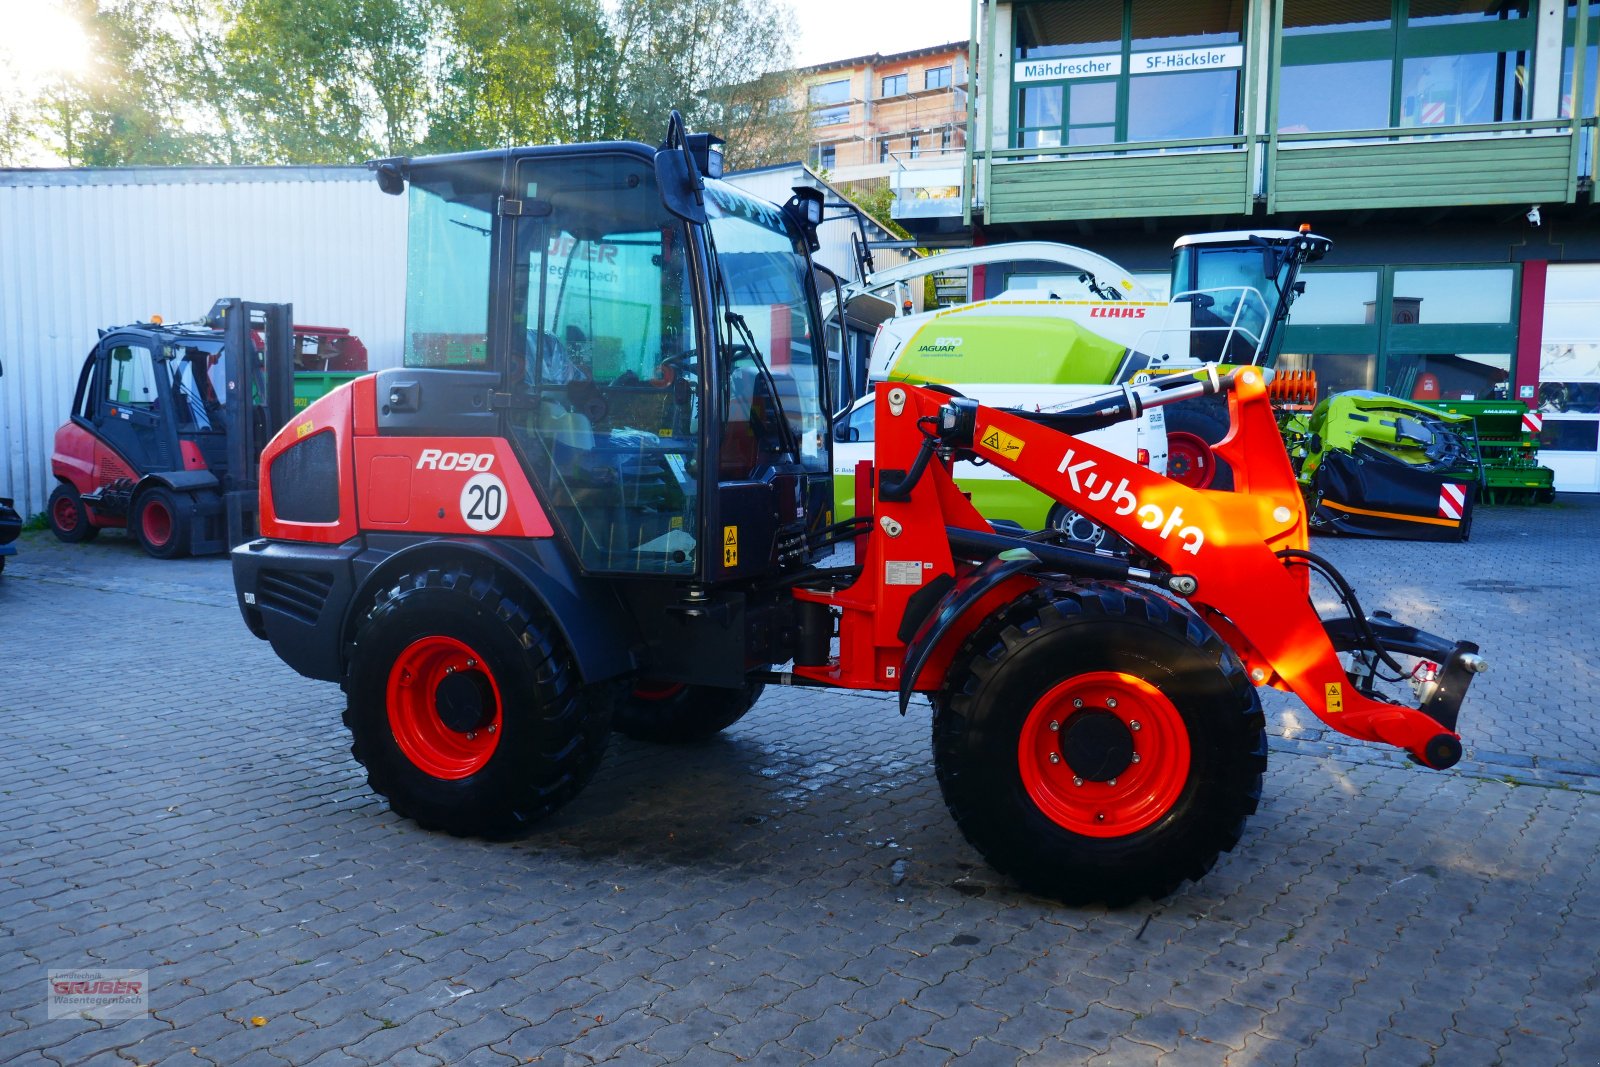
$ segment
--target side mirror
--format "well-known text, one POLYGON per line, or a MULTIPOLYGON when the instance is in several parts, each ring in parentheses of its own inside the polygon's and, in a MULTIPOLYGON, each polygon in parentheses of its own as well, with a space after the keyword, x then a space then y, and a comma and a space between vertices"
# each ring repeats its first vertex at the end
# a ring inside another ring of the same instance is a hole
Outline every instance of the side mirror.
POLYGON ((701 185, 685 147, 658 150, 655 159, 656 178, 663 205, 672 214, 688 222, 703 225, 707 223, 707 215, 701 195, 701 185))
POLYGON ((376 165, 375 169, 377 181, 382 191, 389 195, 399 195, 404 192, 406 186, 405 177, 398 163, 391 161, 386 161, 376 165))

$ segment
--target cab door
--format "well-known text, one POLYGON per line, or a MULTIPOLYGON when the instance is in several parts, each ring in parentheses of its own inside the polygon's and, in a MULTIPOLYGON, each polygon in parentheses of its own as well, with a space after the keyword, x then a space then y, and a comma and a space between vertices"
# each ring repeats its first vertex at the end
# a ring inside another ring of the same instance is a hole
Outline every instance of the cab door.
POLYGON ((102 339, 97 350, 95 380, 93 384, 91 421, 99 439, 137 473, 173 469, 176 459, 176 443, 170 411, 170 390, 161 379, 161 365, 151 340, 137 334, 113 333, 102 339))

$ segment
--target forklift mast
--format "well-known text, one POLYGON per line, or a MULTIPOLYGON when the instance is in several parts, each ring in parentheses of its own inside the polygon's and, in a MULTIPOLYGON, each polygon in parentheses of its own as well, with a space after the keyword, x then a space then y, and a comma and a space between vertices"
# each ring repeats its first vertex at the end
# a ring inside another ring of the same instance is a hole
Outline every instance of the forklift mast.
POLYGON ((252 302, 229 297, 215 304, 210 315, 223 328, 225 340, 226 394, 223 400, 229 432, 227 469, 222 490, 226 508, 229 545, 239 545, 257 530, 259 507, 259 463, 264 445, 290 418, 293 412, 294 360, 291 305, 252 302), (258 354, 254 333, 260 331, 264 343, 258 354))

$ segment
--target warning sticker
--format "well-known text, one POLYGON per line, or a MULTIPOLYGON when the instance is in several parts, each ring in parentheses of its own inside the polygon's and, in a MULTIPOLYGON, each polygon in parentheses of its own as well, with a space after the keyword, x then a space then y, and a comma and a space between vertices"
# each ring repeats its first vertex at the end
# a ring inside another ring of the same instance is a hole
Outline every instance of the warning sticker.
POLYGON ((1326 710, 1330 713, 1341 713, 1343 709, 1342 702, 1342 683, 1330 682, 1325 685, 1325 692, 1326 710))
POLYGON ((723 545, 723 561, 725 569, 738 566, 738 529, 736 525, 729 525, 724 527, 723 545))
POLYGON ((1022 440, 991 426, 980 435, 980 444, 991 451, 1007 459, 1015 459, 1019 457, 1024 445, 1022 440))
POLYGON ((893 586, 898 585, 921 585, 924 566, 920 561, 885 561, 885 584, 893 586))
POLYGON ((297 438, 302 438, 311 433, 314 428, 314 420, 308 420, 296 426, 296 432, 297 438))

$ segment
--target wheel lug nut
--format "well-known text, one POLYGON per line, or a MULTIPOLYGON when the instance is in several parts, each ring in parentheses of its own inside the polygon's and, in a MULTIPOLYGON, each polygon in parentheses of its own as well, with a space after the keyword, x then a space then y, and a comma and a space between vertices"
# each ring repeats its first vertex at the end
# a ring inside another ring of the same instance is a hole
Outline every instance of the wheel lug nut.
POLYGON ((1081 698, 1074 698, 1073 703, 1073 708, 1081 708, 1085 705, 1081 698))
POLYGON ((1096 813, 1096 820, 1102 822, 1107 818, 1103 812, 1096 813))
POLYGON ((451 675, 455 673, 456 669, 454 666, 448 666, 445 671, 445 675, 451 675))
POLYGON ((1074 776, 1073 781, 1074 786, 1082 787, 1083 783, 1083 779, 1078 776, 1074 776))
POLYGON ((1059 754, 1052 752, 1049 756, 1050 762, 1053 764, 1060 764, 1060 758, 1059 754))
POLYGON ((1113 697, 1107 697, 1105 703, 1108 708, 1113 708, 1117 707, 1117 700, 1113 697))
POLYGON ((1049 729, 1054 732, 1059 730, 1059 721, 1052 720, 1049 725, 1049 729))
POLYGON ((465 666, 468 668, 475 668, 477 665, 477 660, 469 658, 466 662, 465 666))
POLYGON ((1115 786, 1117 783, 1117 778, 1113 777, 1108 780, 1107 784, 1110 786, 1115 786))
MULTIPOLYGON (((486 728, 488 733, 492 734, 496 732, 497 728, 495 724, 491 724, 486 728)), ((1138 757, 1135 757, 1136 762, 1138 757)))
POLYGON ((1131 757, 1131 762, 1136 764, 1141 762, 1141 757, 1138 753, 1134 753, 1131 757))
POLYGON ((1137 720, 1132 720, 1129 724, 1131 730, 1136 732, 1141 730, 1141 723, 1137 720))
POLYGON ((468 731, 466 734, 466 738, 469 740, 474 740, 477 734, 473 731, 468 731))

